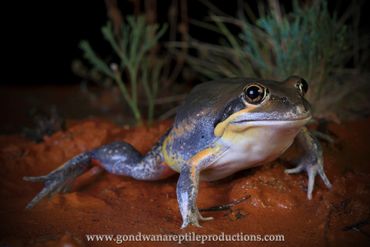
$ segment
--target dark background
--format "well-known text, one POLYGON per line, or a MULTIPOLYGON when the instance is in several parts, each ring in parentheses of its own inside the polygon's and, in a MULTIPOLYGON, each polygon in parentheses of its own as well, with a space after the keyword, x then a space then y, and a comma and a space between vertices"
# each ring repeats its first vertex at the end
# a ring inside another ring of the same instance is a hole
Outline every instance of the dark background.
MULTIPOLYGON (((1 4, 1 59, 2 63, 0 80, 1 84, 63 84, 72 84, 77 83, 81 80, 71 72, 71 63, 73 59, 82 58, 82 53, 78 47, 79 41, 83 39, 89 40, 95 49, 106 54, 110 51, 101 34, 100 29, 107 21, 106 9, 104 0, 89 1, 85 0, 73 1, 54 0, 52 1, 9 1, 1 4)), ((196 0, 189 0, 188 3, 189 17, 199 19, 207 15, 207 8, 196 0)), ((232 14, 236 12, 237 1, 232 0, 226 1, 218 0, 212 2, 226 12, 232 14)), ((159 21, 167 21, 167 13, 170 0, 160 0, 157 7, 159 21)), ((369 1, 365 1, 361 20, 361 27, 363 32, 369 32, 369 26, 367 25, 369 1)), ((124 15, 132 12, 132 6, 128 0, 118 0, 119 4, 124 15)), ((330 1, 328 6, 332 9, 337 8, 338 1, 330 1)), ((253 7, 257 6, 253 1, 247 1, 253 7)), ((341 9, 345 8, 346 4, 343 0, 342 5, 341 9)), ((196 36, 200 31, 192 30, 196 36)), ((289 1, 280 1, 284 3, 289 1)))
MULTIPOLYGON (((108 21, 106 8, 104 0, 88 1, 84 0, 74 1, 52 0, 54 1, 10 1, 0 9, 3 14, 1 22, 2 42, 6 43, 1 46, 2 60, 6 67, 2 69, 3 73, 0 79, 1 83, 14 84, 77 83, 80 79, 71 72, 71 63, 73 59, 82 58, 82 52, 77 46, 82 39, 88 40, 96 51, 109 55, 110 50, 100 31, 102 26, 108 21)), ((207 8, 197 1, 189 1, 189 14, 195 18, 201 18, 207 14, 207 8)), ((171 0, 159 0, 157 8, 159 22, 168 22, 168 8, 171 0)), ((134 11, 132 4, 127 0, 117 2, 124 15, 130 14, 134 11)), ((230 1, 233 3, 222 6, 223 10, 233 13, 236 8, 236 1, 230 1)))

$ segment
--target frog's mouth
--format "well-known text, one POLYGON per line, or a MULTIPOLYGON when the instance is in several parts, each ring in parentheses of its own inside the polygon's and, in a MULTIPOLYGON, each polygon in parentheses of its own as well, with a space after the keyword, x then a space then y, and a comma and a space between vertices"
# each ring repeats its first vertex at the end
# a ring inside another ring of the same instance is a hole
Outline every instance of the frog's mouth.
POLYGON ((265 127, 269 128, 286 129, 291 129, 300 128, 307 124, 311 118, 311 114, 303 115, 299 117, 295 116, 295 117, 290 116, 290 117, 279 115, 278 117, 276 116, 273 118, 271 115, 256 113, 260 116, 256 116, 256 114, 248 114, 244 116, 228 121, 227 120, 216 125, 214 132, 215 136, 220 136, 224 134, 225 129, 229 127, 235 131, 239 132, 250 128, 267 126, 265 127))
POLYGON ((310 113, 305 116, 290 118, 286 118, 282 117, 276 118, 271 117, 261 118, 255 118, 251 116, 246 117, 248 118, 238 119, 233 121, 229 124, 238 125, 261 125, 259 126, 266 125, 291 125, 298 126, 307 124, 312 117, 310 113))

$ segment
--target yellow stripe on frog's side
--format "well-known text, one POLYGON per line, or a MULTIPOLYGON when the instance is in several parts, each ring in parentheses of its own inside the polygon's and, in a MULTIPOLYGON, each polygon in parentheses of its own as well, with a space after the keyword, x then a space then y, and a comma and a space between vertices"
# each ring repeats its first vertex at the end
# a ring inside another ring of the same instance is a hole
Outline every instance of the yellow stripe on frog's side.
POLYGON ((191 175, 194 176, 195 176, 198 166, 206 159, 212 156, 215 156, 220 152, 221 148, 222 147, 216 146, 208 148, 207 148, 199 152, 191 158, 189 164, 191 167, 191 175))
MULTIPOLYGON (((191 171, 192 175, 195 175, 196 169, 197 168, 199 164, 201 164, 203 160, 213 155, 216 155, 221 149, 222 148, 218 146, 214 146, 214 147, 207 148, 199 152, 190 159, 188 165, 192 166, 191 167, 191 171)), ((169 135, 164 141, 162 147, 162 153, 166 164, 174 170, 180 172, 181 168, 180 165, 182 165, 185 161, 180 158, 174 157, 171 156, 167 151, 167 146, 168 144, 171 140, 171 135, 169 135)))
POLYGON ((180 162, 176 158, 169 155, 167 151, 167 146, 169 141, 170 142, 172 139, 172 135, 168 135, 165 139, 162 145, 162 150, 161 150, 165 161, 168 166, 177 171, 178 171, 177 167, 175 166, 180 162))
POLYGON ((224 133, 226 128, 229 124, 229 123, 233 121, 241 115, 246 114, 256 108, 257 107, 251 106, 247 107, 249 108, 244 109, 233 114, 226 119, 222 122, 218 123, 214 130, 214 135, 217 137, 221 137, 224 133))
POLYGON ((173 156, 178 152, 172 152, 172 157, 168 152, 168 143, 172 142, 172 141, 174 137, 172 136, 176 136, 176 138, 180 138, 184 135, 189 133, 193 130, 195 126, 191 124, 188 124, 184 123, 181 125, 173 128, 171 132, 173 133, 169 135, 165 138, 165 139, 162 145, 162 151, 161 149, 166 164, 174 170, 179 172, 181 168, 178 166, 184 162, 185 161, 181 158, 183 157, 173 156))

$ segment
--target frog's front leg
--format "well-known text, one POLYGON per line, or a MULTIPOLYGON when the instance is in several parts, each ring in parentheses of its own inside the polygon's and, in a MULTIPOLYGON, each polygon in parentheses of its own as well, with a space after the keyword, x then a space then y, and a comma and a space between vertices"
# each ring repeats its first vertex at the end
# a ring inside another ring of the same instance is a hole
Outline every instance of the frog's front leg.
POLYGON ((200 152, 189 160, 186 164, 183 164, 181 168, 180 175, 177 185, 177 198, 179 206, 183 221, 181 228, 185 228, 189 225, 194 225, 200 228, 199 220, 212 220, 212 217, 202 217, 196 204, 196 201, 198 192, 200 172, 211 164, 222 154, 222 150, 217 147, 211 147, 213 148, 208 148, 200 152))
POLYGON ((296 140, 301 147, 303 148, 304 154, 299 163, 297 167, 290 169, 286 169, 285 172, 289 174, 298 173, 304 170, 308 173, 308 184, 307 195, 308 199, 312 199, 312 192, 314 188, 315 178, 317 174, 320 176, 327 188, 331 188, 332 186, 324 171, 323 164, 323 154, 321 146, 319 142, 308 129, 304 127, 297 136, 296 140))

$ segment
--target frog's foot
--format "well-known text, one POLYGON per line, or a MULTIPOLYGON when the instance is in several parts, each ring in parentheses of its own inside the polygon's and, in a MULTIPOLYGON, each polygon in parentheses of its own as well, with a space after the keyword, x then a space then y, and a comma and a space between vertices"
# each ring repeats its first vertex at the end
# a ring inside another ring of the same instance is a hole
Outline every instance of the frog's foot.
POLYGON ((66 180, 63 176, 55 176, 55 174, 48 174, 50 175, 35 177, 26 177, 22 178, 26 181, 35 182, 43 182, 44 184, 44 188, 27 204, 26 208, 30 209, 30 208, 34 207, 37 203, 43 199, 43 198, 51 196, 59 192, 65 192, 69 191, 71 181, 66 180))
POLYGON ((44 176, 30 177, 23 177, 24 181, 37 182, 44 182, 44 188, 27 204, 26 208, 30 209, 36 205, 40 201, 45 197, 49 197, 59 192, 66 192, 69 190, 74 179, 84 172, 89 166, 90 157, 88 153, 84 153, 75 157, 68 161, 63 165, 50 173, 44 176))
POLYGON ((186 213, 188 214, 184 217, 183 215, 183 222, 181 226, 182 230, 183 229, 190 225, 193 225, 197 227, 201 227, 201 225, 199 223, 199 218, 198 214, 193 211, 194 210, 190 210, 186 213))
POLYGON ((315 178, 317 174, 320 176, 327 188, 331 188, 332 186, 324 171, 323 164, 323 154, 321 146, 319 142, 310 131, 306 128, 302 128, 302 129, 298 135, 296 140, 300 145, 303 149, 303 154, 298 166, 292 169, 286 169, 285 172, 289 174, 298 173, 305 170, 308 175, 308 184, 307 195, 308 199, 312 199, 312 193, 314 188, 315 178))
POLYGON ((213 217, 203 217, 200 213, 197 207, 194 207, 196 208, 186 210, 186 212, 183 212, 182 210, 183 219, 183 223, 181 227, 181 228, 185 228, 190 225, 193 225, 197 227, 201 227, 200 223, 199 225, 199 220, 204 221, 214 220, 213 219, 213 217), (183 216, 186 215, 185 217, 183 216))
POLYGON ((324 171, 323 167, 323 163, 321 158, 319 158, 317 162, 314 164, 310 163, 312 162, 305 161, 300 164, 296 167, 291 169, 286 169, 285 172, 289 174, 293 174, 302 172, 302 171, 306 170, 308 177, 308 183, 307 196, 310 201, 312 198, 312 193, 314 188, 315 178, 317 174, 320 176, 327 188, 331 189, 332 186, 329 180, 324 171))

